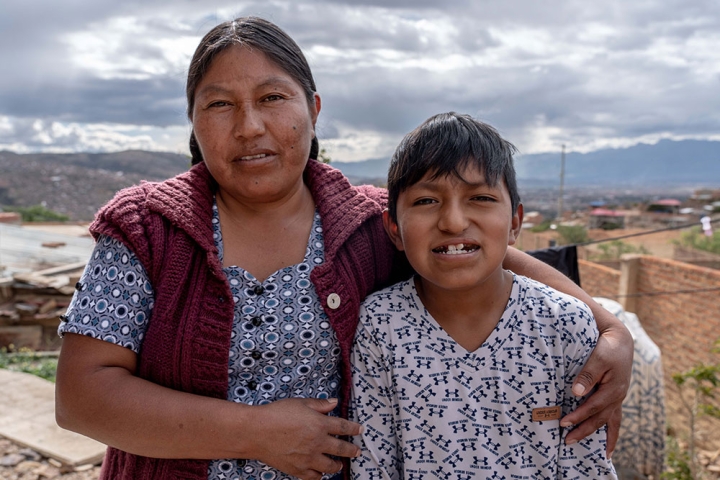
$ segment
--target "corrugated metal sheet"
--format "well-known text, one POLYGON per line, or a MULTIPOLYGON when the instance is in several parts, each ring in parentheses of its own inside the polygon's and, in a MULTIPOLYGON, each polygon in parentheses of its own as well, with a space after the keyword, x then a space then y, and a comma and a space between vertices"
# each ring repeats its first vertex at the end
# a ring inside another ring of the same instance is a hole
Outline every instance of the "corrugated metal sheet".
POLYGON ((28 272, 42 269, 57 265, 80 262, 88 260, 94 247, 94 239, 87 237, 80 237, 32 229, 14 225, 0 224, 0 277, 7 277, 19 272, 28 272), (59 243, 66 244, 55 248, 42 247, 42 243, 59 243))

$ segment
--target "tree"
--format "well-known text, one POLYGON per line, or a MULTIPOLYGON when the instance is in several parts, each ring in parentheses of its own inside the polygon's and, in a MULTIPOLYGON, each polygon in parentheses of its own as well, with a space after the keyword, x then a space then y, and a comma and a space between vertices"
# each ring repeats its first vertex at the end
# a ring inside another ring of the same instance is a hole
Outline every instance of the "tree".
MULTIPOLYGON (((720 419, 720 409, 710 402, 715 396, 716 391, 720 384, 720 364, 707 364, 703 363, 683 372, 673 374, 672 378, 679 391, 681 403, 688 413, 689 427, 689 441, 688 451, 690 476, 693 480, 698 478, 698 467, 695 452, 696 419, 699 415, 708 415, 720 419)), ((720 340, 715 343, 714 353, 720 353, 720 340)), ((672 476, 673 472, 663 478, 685 478, 680 476, 672 476)), ((679 463, 682 467, 682 456, 679 463)))
POLYGON ((318 154, 318 158, 317 159, 323 163, 328 164, 330 164, 332 160, 331 161, 331 157, 327 154, 327 152, 325 148, 321 148, 318 154))

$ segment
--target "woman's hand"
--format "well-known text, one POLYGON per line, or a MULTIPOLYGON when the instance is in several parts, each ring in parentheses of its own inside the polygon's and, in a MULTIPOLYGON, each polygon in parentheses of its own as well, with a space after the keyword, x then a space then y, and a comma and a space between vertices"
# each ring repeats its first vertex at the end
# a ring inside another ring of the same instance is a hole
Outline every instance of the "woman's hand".
POLYGON ((621 321, 593 300, 593 298, 564 275, 548 265, 514 248, 509 248, 502 267, 534 279, 573 296, 586 303, 592 309, 600 334, 597 345, 587 363, 574 382, 573 391, 576 395, 581 396, 597 385, 598 389, 575 411, 561 419, 561 425, 578 425, 575 429, 567 435, 566 442, 578 441, 607 423, 608 427, 607 446, 608 457, 613 453, 618 437, 621 418, 621 406, 630 384, 634 347, 632 337, 621 321))
POLYGON ((261 406, 252 406, 176 391, 136 377, 137 356, 129 349, 89 337, 67 333, 64 338, 58 367, 56 389, 56 419, 61 427, 80 433, 129 453, 159 458, 220 459, 224 458, 257 459, 283 471, 306 480, 321 479, 321 472, 332 473, 341 469, 341 462, 328 456, 351 457, 359 453, 359 448, 333 435, 358 435, 361 430, 360 425, 341 418, 326 416, 338 402, 319 399, 288 399, 261 406))
POLYGON ((304 480, 313 480, 320 479, 323 473, 335 473, 341 470, 342 462, 330 457, 356 457, 361 452, 358 447, 346 441, 335 438, 335 435, 359 435, 363 429, 359 424, 340 418, 326 415, 337 406, 337 400, 309 399, 294 398, 282 400, 265 405, 253 407, 251 413, 257 420, 242 434, 246 434, 253 444, 248 447, 252 458, 257 459, 277 469, 304 480))
POLYGON ((597 390, 590 395, 582 405, 561 420, 561 426, 578 425, 567 435, 566 443, 575 443, 607 423, 607 455, 610 459, 618 439, 622 413, 621 406, 630 384, 634 349, 632 336, 617 318, 594 301, 590 302, 586 301, 594 313, 600 332, 598 343, 585 366, 578 375, 573 385, 573 393, 577 396, 581 396, 597 385, 597 390))

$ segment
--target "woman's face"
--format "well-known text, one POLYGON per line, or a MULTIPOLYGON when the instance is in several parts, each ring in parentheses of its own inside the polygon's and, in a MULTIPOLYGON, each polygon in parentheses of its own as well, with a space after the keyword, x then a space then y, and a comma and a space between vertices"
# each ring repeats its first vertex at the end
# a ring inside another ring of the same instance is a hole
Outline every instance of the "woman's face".
POLYGON ((288 74, 259 51, 240 46, 233 46, 218 54, 196 89, 192 116, 193 128, 206 165, 222 190, 237 200, 246 203, 269 203, 283 200, 303 186, 302 174, 308 159, 315 124, 320 108, 320 97, 315 93, 313 105, 309 105, 303 88, 288 74))

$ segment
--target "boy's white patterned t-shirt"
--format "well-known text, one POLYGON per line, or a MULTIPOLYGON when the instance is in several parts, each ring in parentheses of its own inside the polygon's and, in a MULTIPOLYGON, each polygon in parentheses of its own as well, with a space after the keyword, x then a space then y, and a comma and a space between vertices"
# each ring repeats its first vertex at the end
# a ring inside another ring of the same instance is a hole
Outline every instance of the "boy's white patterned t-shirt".
POLYGON ((353 479, 383 479, 411 480, 428 479, 615 479, 612 463, 605 457, 606 435, 604 427, 571 447, 563 444, 569 429, 559 427, 559 418, 578 407, 579 401, 571 392, 572 381, 582 368, 597 342, 598 332, 588 307, 574 298, 525 277, 515 275, 511 294, 504 314, 487 340, 475 352, 469 352, 452 339, 427 312, 419 298, 412 278, 369 296, 362 305, 353 356, 353 398, 350 417, 365 426, 365 432, 354 440, 362 449, 362 455, 351 462, 353 479))

